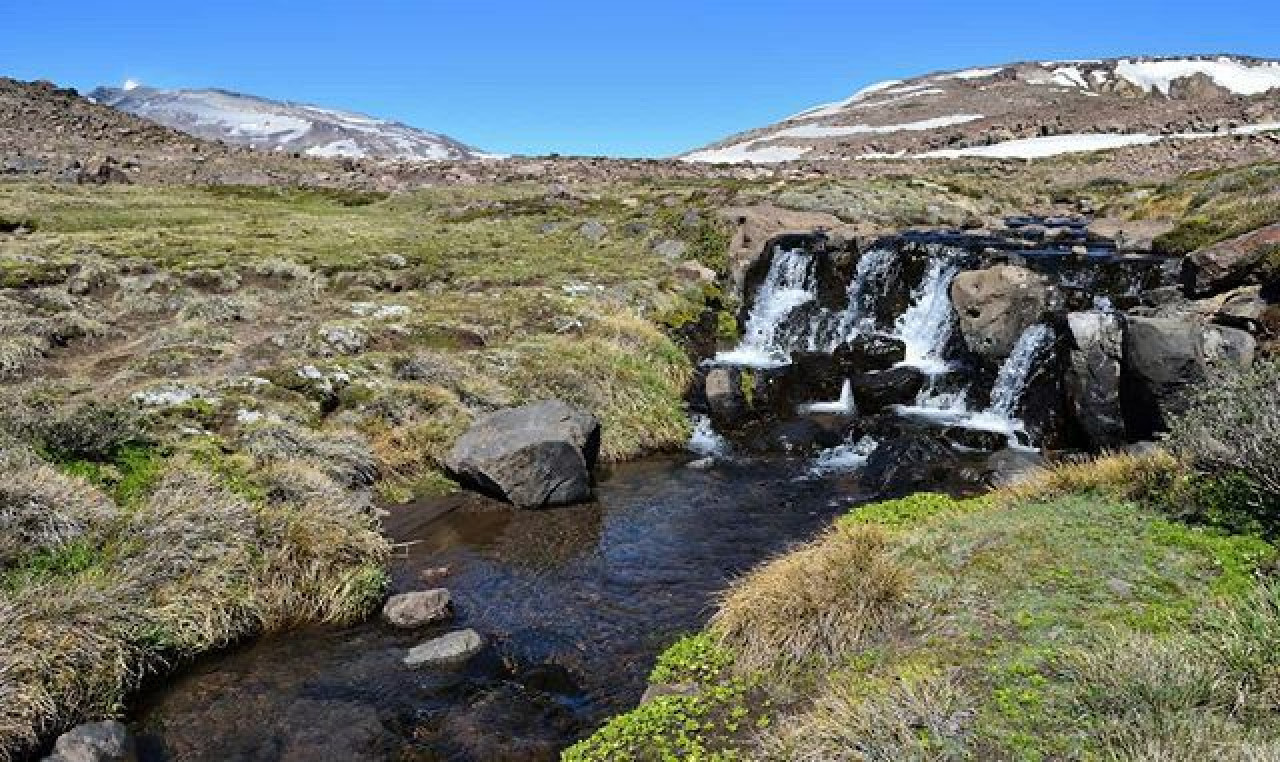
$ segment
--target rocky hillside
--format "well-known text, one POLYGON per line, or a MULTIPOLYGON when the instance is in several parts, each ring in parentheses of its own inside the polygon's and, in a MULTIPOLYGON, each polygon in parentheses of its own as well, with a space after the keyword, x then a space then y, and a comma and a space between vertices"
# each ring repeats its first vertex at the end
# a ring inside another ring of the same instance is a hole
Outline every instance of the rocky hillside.
POLYGON ((449 137, 396 122, 315 106, 274 100, 216 89, 159 89, 129 84, 126 88, 99 87, 88 96, 96 102, 202 138, 260 149, 322 157, 371 158, 414 160, 470 160, 486 156, 449 137))
POLYGON ((1280 130, 1280 62, 1237 56, 1199 56, 1176 58, 1133 58, 1087 61, 1021 63, 941 73, 874 84, 841 101, 814 107, 775 124, 735 135, 684 157, 687 161, 715 163, 773 163, 799 160, 986 157, 999 158, 1037 158, 1067 153, 1227 135, 1258 135, 1280 130))

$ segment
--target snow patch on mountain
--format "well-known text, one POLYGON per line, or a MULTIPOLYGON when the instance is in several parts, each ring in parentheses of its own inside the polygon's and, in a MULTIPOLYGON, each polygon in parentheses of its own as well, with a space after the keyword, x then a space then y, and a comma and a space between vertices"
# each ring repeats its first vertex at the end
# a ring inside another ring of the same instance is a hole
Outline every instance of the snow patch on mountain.
POLYGON ((716 149, 706 149, 688 154, 683 157, 684 161, 698 163, 738 164, 743 163, 777 163, 802 159, 809 151, 809 147, 783 146, 760 146, 761 139, 755 139, 716 149))
POLYGON ((1224 57, 1213 60, 1182 59, 1143 61, 1120 60, 1115 67, 1116 75, 1127 80, 1149 92, 1155 90, 1169 96, 1172 81, 1200 74, 1208 76, 1215 84, 1239 95, 1257 95, 1280 86, 1280 62, 1264 62, 1254 65, 1224 57))
POLYGON ((862 125, 840 126, 808 125, 786 128, 771 134, 762 139, 784 138, 822 138, 866 134, 888 134, 901 131, 920 131, 936 129, 965 123, 984 118, 982 114, 961 114, 931 118, 908 123, 878 126, 862 125))
POLYGON ((133 87, 96 89, 90 96, 92 100, 199 137, 266 150, 293 152, 324 158, 363 158, 413 160, 460 160, 482 158, 475 150, 446 136, 375 117, 316 106, 273 100, 221 90, 164 90, 147 87, 130 81, 133 87))

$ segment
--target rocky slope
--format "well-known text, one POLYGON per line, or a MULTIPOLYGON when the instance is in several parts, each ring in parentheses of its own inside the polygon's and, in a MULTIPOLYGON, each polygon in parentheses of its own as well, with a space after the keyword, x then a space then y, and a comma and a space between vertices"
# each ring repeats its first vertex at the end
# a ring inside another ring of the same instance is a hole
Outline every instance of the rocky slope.
POLYGON ((1210 136, 1263 134, 1280 129, 1280 62, 1237 56, 1194 56, 1177 58, 1132 58, 1088 61, 1020 63, 942 73, 869 85, 843 101, 817 106, 772 125, 741 133, 684 156, 687 161, 715 163, 774 163, 794 160, 981 157, 1004 158, 1038 158, 1073 152, 1151 144, 1210 136))
POLYGON ((217 89, 160 89, 142 86, 120 88, 100 87, 88 96, 94 101, 198 137, 264 150, 298 153, 316 157, 376 158, 414 160, 469 160, 487 156, 451 138, 388 120, 310 105, 279 101, 217 89))

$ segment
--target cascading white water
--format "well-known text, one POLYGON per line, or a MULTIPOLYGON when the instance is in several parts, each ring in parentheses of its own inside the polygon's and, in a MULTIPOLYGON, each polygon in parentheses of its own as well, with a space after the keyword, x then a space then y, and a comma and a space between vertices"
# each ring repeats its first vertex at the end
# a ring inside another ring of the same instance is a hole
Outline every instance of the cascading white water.
POLYGON ((952 281, 961 269, 955 257, 945 255, 933 257, 920 285, 913 292, 910 307, 900 315, 895 324, 895 332, 905 343, 905 357, 903 364, 916 367, 931 375, 942 373, 950 368, 943 354, 952 332, 953 310, 949 292, 952 281))
POLYGON ((826 350, 833 351, 842 343, 861 333, 869 333, 875 330, 875 308, 878 297, 887 291, 892 279, 896 277, 899 254, 895 249, 882 247, 869 250, 860 257, 847 290, 848 306, 839 316, 837 324, 826 350))
POLYGON ((835 401, 810 403, 800 406, 799 411, 803 413, 822 413, 851 415, 856 413, 856 408, 851 381, 846 379, 843 384, 839 398, 835 401))
POLYGON ((731 447, 727 440, 715 430, 711 419, 704 415, 692 415, 694 428, 687 446, 687 450, 703 456, 713 456, 726 455, 731 451, 731 447))
POLYGON ((776 367, 789 364, 791 347, 780 346, 778 332, 787 316, 798 307, 816 299, 817 284, 814 269, 814 258, 802 249, 786 250, 778 248, 775 252, 766 277, 759 287, 740 343, 734 350, 717 354, 715 362, 719 364, 759 367, 776 367))
POLYGON ((1037 361, 1043 349, 1053 334, 1051 328, 1044 324, 1035 324, 1022 333, 1009 356, 1002 364, 992 389, 990 404, 986 412, 1014 421, 1018 405, 1026 391, 1037 361))

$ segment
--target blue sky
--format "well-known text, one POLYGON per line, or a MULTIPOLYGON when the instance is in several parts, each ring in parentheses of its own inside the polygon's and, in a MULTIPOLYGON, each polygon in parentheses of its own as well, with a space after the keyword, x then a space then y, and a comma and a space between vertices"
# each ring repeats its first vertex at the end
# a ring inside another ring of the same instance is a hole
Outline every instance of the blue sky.
POLYGON ((1021 60, 1098 57, 1139 53, 1232 52, 1280 58, 1280 2, 1272 0, 985 2, 864 2, 736 0, 615 2, 443 0, 311 0, 305 3, 233 0, 81 0, 0 0, 0 76, 50 80, 83 90, 132 78, 161 87, 216 87, 366 112, 443 132, 481 148, 502 152, 661 156, 688 150, 737 131, 770 122, 816 104, 845 97, 866 83, 945 69, 1021 60))

